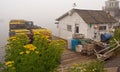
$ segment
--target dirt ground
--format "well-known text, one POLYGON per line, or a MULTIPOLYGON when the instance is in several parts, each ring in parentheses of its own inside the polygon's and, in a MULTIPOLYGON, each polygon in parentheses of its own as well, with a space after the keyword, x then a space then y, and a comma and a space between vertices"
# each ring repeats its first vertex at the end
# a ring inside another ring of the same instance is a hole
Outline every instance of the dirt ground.
POLYGON ((60 72, 67 72, 68 68, 69 68, 74 64, 82 63, 82 64, 86 63, 85 64, 91 61, 94 61, 95 60, 95 56, 89 56, 81 55, 81 54, 68 49, 65 49, 64 53, 62 55, 60 63, 61 63, 58 70, 60 72))
MULTIPOLYGON (((60 66, 62 67, 59 68, 59 72, 62 72, 61 70, 63 70, 63 72, 66 72, 67 72, 67 69, 75 63, 87 63, 91 61, 95 61, 96 60, 96 56, 94 55, 90 56, 82 55, 79 53, 71 51, 73 50, 66 49, 62 55, 61 61, 61 65, 60 66)), ((120 71, 116 71, 118 70, 118 67, 120 67, 120 53, 119 55, 113 56, 107 60, 105 62, 105 68, 107 71, 108 72, 120 72, 120 71)))
MULTIPOLYGON (((105 67, 120 67, 120 54, 115 54, 117 55, 113 55, 112 57, 105 61, 105 67)), ((120 52, 119 51, 119 53, 120 53, 120 52)))
MULTIPOLYGON (((95 61, 96 60, 96 56, 94 55, 90 56, 82 55, 79 53, 74 52, 70 50, 66 49, 62 56, 61 60, 61 64, 60 67, 61 65, 63 69, 67 69, 68 66, 69 68, 72 64, 77 63, 86 63, 91 61, 95 61)), ((107 68, 108 72, 120 72, 120 53, 118 50, 118 53, 114 55, 105 61, 105 66, 104 64, 105 68, 107 68)), ((53 36, 53 39, 59 39, 57 37, 53 36)), ((67 71, 62 71, 65 72, 67 71)), ((61 67, 60 68, 61 70, 61 67)))

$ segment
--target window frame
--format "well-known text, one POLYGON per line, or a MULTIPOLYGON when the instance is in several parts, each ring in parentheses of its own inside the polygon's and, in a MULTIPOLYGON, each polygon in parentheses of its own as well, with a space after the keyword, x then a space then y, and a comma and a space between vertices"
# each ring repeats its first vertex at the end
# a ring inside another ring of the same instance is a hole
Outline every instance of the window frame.
POLYGON ((79 26, 75 26, 75 33, 79 33, 79 26))
POLYGON ((107 30, 107 26, 99 26, 99 30, 102 31, 103 31, 107 30))
POLYGON ((73 32, 72 31, 72 25, 67 25, 67 31, 73 32))

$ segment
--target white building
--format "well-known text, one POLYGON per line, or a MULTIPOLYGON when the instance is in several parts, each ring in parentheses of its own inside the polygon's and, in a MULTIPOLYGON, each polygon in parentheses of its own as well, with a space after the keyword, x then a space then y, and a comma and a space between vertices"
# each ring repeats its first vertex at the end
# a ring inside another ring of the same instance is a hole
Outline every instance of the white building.
POLYGON ((103 7, 103 10, 107 13, 108 13, 112 16, 118 21, 117 25, 120 26, 120 14, 119 1, 117 0, 107 0, 105 3, 105 7, 103 7))
POLYGON ((100 34, 103 33, 108 33, 112 28, 113 30, 114 24, 115 26, 116 21, 115 19, 105 12, 101 10, 85 10, 73 9, 69 11, 58 18, 56 19, 58 22, 58 31, 59 37, 67 40, 68 38, 72 38, 74 34, 82 34, 86 37, 85 38, 95 39, 100 40, 100 34))

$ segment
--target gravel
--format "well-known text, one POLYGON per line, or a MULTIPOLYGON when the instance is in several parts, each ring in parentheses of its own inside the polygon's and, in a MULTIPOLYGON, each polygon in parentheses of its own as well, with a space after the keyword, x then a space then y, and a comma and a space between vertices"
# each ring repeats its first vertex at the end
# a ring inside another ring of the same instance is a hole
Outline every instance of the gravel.
POLYGON ((113 67, 118 67, 118 71, 116 72, 120 72, 120 51, 119 54, 113 56, 106 61, 105 62, 105 66, 106 68, 113 67))
POLYGON ((4 55, 5 57, 5 51, 4 47, 0 47, 0 62, 3 63, 5 58, 4 55))
POLYGON ((105 67, 120 67, 120 53, 119 55, 113 56, 105 62, 105 67))

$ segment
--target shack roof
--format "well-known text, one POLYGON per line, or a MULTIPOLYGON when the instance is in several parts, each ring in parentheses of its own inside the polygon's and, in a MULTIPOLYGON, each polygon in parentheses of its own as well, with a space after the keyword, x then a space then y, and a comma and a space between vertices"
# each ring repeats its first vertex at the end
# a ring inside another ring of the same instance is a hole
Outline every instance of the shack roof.
POLYGON ((72 10, 69 11, 58 18, 55 20, 59 21, 65 17, 65 16, 69 15, 69 12, 71 11, 72 12, 76 12, 86 23, 91 24, 98 24, 111 23, 116 23, 117 21, 109 14, 101 10, 86 10, 76 9, 72 9, 72 10))

